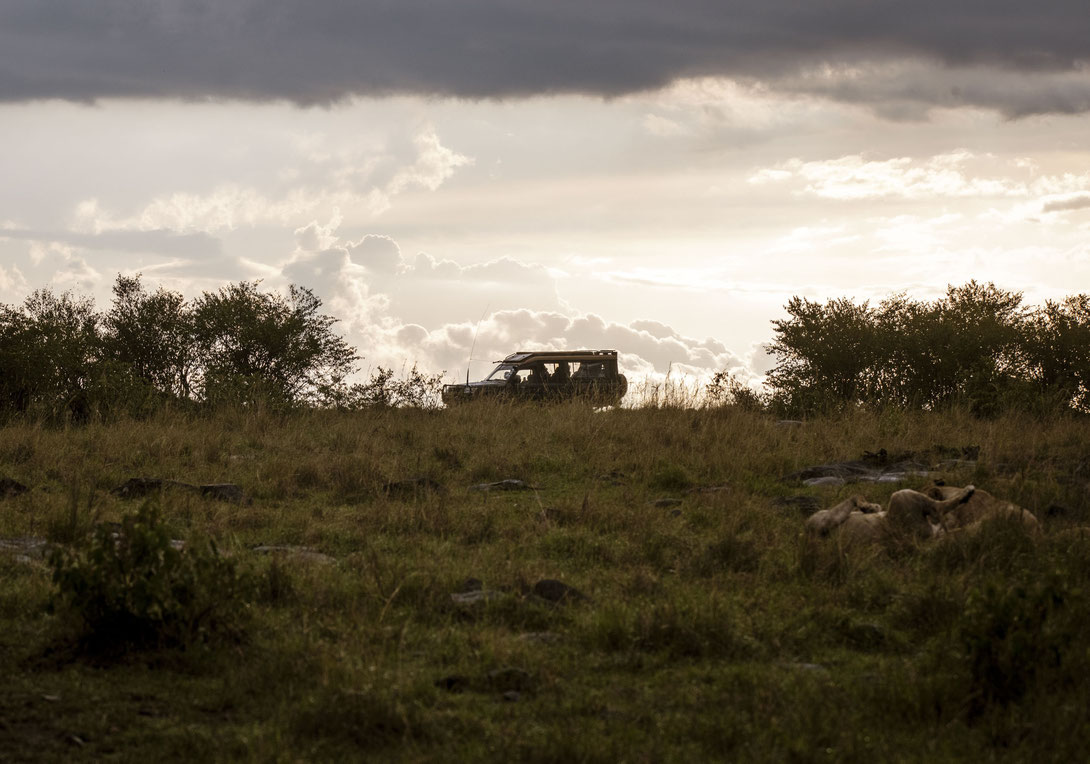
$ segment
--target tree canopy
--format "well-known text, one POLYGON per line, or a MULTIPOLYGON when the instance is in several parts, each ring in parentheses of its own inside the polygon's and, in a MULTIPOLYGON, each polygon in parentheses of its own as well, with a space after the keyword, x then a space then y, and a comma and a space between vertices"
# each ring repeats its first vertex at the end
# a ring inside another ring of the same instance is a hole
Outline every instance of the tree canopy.
POLYGON ((1010 408, 1090 410, 1090 297, 1080 295, 1037 307, 1025 306, 1022 294, 971 281, 961 286, 949 286, 944 297, 933 301, 912 300, 902 293, 892 295, 876 305, 842 298, 821 303, 794 296, 787 305, 788 318, 773 322, 775 337, 769 348, 778 360, 767 379, 771 404, 783 411, 798 414, 864 404, 920 409, 937 409, 953 405, 966 406, 980 415, 1010 408))
POLYGON ((27 413, 53 418, 81 419, 118 410, 139 414, 169 404, 185 406, 232 405, 285 407, 327 405, 343 400, 359 356, 334 330, 337 319, 321 312, 322 301, 306 288, 291 285, 287 295, 261 290, 259 281, 234 283, 188 302, 181 294, 161 288, 148 293, 139 276, 117 276, 110 309, 99 314, 90 298, 40 288, 18 306, 0 305, 0 416, 27 413))

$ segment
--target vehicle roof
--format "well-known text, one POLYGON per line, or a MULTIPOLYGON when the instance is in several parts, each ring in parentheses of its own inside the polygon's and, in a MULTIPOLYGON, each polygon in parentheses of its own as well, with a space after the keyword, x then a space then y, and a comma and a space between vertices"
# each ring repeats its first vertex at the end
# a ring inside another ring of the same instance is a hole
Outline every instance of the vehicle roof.
POLYGON ((497 362, 512 363, 520 363, 530 360, 550 360, 554 361, 567 360, 576 361, 617 359, 617 350, 568 350, 566 351, 519 351, 497 362))

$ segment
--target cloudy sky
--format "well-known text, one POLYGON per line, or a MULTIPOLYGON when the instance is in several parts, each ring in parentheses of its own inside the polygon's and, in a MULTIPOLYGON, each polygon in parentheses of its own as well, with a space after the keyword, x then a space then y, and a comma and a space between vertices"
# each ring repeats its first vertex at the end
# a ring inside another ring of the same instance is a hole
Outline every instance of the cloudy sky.
POLYGON ((582 0, 99 0, 0 0, 0 301, 14 304, 42 285, 94 294, 103 306, 119 271, 193 295, 233 280, 258 279, 269 289, 296 283, 314 288, 370 365, 410 365, 461 377, 479 324, 473 376, 483 375, 489 361, 519 347, 617 347, 632 374, 728 369, 753 377, 770 365, 761 348, 789 296, 878 298, 898 290, 925 299, 973 278, 1024 291, 1029 303, 1090 290, 1090 15, 1083 0, 918 0, 910 3, 887 0, 582 0))

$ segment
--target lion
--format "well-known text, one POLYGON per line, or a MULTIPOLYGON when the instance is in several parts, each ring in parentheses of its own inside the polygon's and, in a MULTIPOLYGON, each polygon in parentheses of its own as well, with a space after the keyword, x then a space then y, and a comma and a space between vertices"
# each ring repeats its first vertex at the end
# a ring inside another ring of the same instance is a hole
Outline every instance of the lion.
MULTIPOLYGON (((1026 531, 1032 534, 1039 533, 1039 522, 1032 512, 1010 502, 1002 500, 983 490, 977 490, 969 500, 954 507, 943 514, 940 523, 946 533, 976 533, 984 521, 994 518, 1007 518, 1021 521, 1026 531)), ((963 489, 936 483, 923 490, 925 494, 935 500, 945 500, 955 495, 963 489)))
POLYGON ((868 502, 857 494, 834 507, 816 512, 807 520, 806 529, 811 535, 823 537, 837 530, 843 540, 851 542, 877 542, 891 535, 926 540, 944 533, 942 519, 958 506, 970 500, 977 489, 971 485, 961 489, 957 489, 941 500, 909 488, 892 493, 887 509, 883 511, 880 505, 868 502))

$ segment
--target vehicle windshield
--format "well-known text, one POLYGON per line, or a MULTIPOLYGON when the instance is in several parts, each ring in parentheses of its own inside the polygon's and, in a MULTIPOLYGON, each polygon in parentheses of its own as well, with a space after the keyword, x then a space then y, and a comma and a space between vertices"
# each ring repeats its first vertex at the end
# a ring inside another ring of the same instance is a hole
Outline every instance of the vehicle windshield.
POLYGON ((510 376, 514 368, 513 364, 502 363, 498 365, 486 379, 485 381, 490 381, 501 380, 506 381, 510 376))

